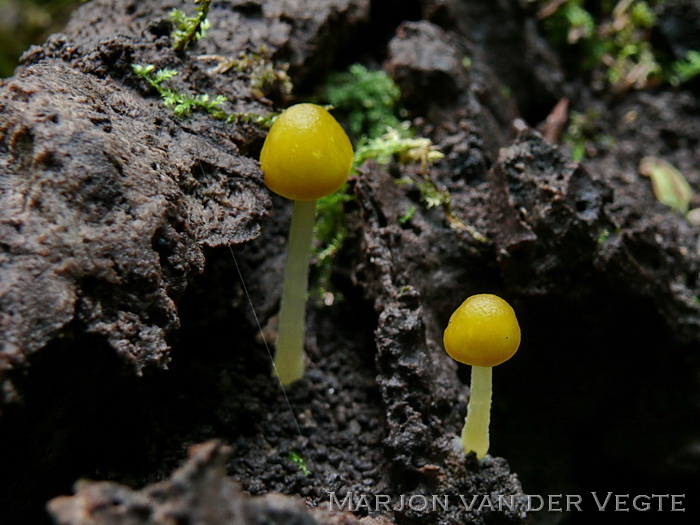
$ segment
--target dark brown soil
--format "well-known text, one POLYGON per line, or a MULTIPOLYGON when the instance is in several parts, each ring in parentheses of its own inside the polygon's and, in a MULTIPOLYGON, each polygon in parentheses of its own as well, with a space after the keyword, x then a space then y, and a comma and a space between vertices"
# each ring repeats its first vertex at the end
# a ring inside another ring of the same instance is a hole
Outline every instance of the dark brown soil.
MULTIPOLYGON (((655 154, 679 168, 694 188, 700 188, 700 105, 697 82, 679 90, 664 86, 616 97, 590 89, 584 79, 562 69, 558 55, 543 40, 524 2, 326 0, 212 2, 210 34, 183 53, 171 50, 168 10, 191 4, 167 1, 94 0, 80 7, 63 33, 28 51, 14 77, 0 82, 0 519, 7 524, 338 523, 460 524, 465 523, 693 523, 699 504, 700 229, 655 199, 649 181, 637 174, 640 158, 655 154), (235 56, 256 51, 264 44, 276 63, 288 63, 297 98, 316 92, 328 73, 358 61, 384 68, 402 88, 402 106, 420 134, 431 139, 446 156, 430 168, 430 177, 451 196, 451 209, 425 206, 416 185, 424 179, 420 165, 366 163, 350 181, 351 200, 345 206, 349 235, 333 266, 331 305, 314 298, 307 311, 307 374, 284 393, 270 372, 270 355, 259 328, 273 340, 290 204, 266 191, 256 160, 266 131, 251 123, 226 124, 196 111, 187 119, 177 118, 130 68, 133 63, 178 69, 172 84, 181 91, 225 94, 230 110, 265 114, 297 100, 274 90, 261 98, 246 72, 210 73, 199 55, 235 56), (491 455, 482 461, 464 455, 455 443, 466 411, 469 369, 452 361, 442 349, 442 332, 452 311, 471 293, 496 292, 514 304, 524 338, 516 358, 495 369, 491 455), (613 139, 594 147, 581 164, 570 161, 570 152, 534 131, 563 96, 577 111, 598 110, 600 130, 613 139), (631 495, 684 494, 685 513, 598 512, 590 493, 631 495), (583 512, 527 512, 527 495, 583 495, 583 512), (399 508, 400 497, 448 497, 448 508, 399 508), (512 508, 466 508, 459 497, 513 498, 512 508), (353 501, 353 512, 333 512, 332 501, 353 501), (375 495, 389 495, 393 509, 375 506, 375 495)), ((699 48, 700 10, 692 0, 675 0, 661 11, 657 40, 672 55, 699 48)))

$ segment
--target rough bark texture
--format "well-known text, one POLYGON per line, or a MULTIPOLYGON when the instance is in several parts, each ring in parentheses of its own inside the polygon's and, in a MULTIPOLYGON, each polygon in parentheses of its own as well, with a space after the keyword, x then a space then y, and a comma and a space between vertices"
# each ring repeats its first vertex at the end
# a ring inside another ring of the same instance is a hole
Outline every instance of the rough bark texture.
MULTIPOLYGON (((638 493, 686 493, 700 477, 697 376, 700 341, 700 230, 655 199, 649 181, 636 173, 642 156, 657 155, 679 167, 694 188, 700 187, 698 85, 607 98, 567 78, 537 30, 533 16, 517 1, 284 0, 213 2, 209 35, 184 52, 172 51, 168 10, 193 6, 171 1, 94 0, 79 8, 66 30, 27 52, 14 77, 0 82, 0 504, 8 523, 113 524, 170 523, 398 523, 402 524, 525 523, 529 518, 582 524, 587 514, 527 516, 525 494, 638 493), (327 303, 314 296, 307 317, 308 368, 305 378, 283 393, 270 373, 269 343, 274 330, 290 204, 266 192, 256 160, 266 131, 246 121, 224 123, 200 111, 179 119, 132 70, 132 63, 178 70, 168 85, 179 92, 226 95, 226 110, 264 115, 293 101, 276 86, 261 94, 250 69, 213 73, 208 55, 239 57, 258 54, 287 65, 298 95, 315 92, 329 72, 359 61, 383 67, 400 86, 405 114, 446 156, 434 165, 367 162, 348 184, 353 199, 345 204, 348 236, 335 261, 327 303), (442 351, 442 332, 452 311, 471 293, 496 292, 514 304, 524 337, 517 357, 495 370, 491 453, 506 456, 477 461, 456 446, 469 395, 467 367, 459 366, 442 351), (563 95, 581 110, 597 109, 600 127, 615 140, 591 146, 582 165, 534 130, 563 95), (447 495, 448 509, 398 508, 400 496, 447 495), (459 496, 513 497, 514 508, 466 508, 459 496), (449 202, 429 207, 420 188, 426 183, 449 193, 449 202), (352 512, 328 513, 330 495, 353 502, 352 512), (362 496, 390 495, 391 509, 363 505, 362 496), (193 445, 190 460, 170 476, 193 445)), ((659 11, 658 39, 672 55, 698 48, 700 12, 692 1, 675 0, 659 11)))
MULTIPOLYGON (((189 461, 175 472, 169 480, 150 486, 140 492, 136 492, 115 483, 77 483, 75 496, 57 498, 50 503, 49 507, 57 523, 64 525, 79 525, 87 523, 116 523, 128 525, 181 522, 192 523, 234 523, 238 524, 293 523, 300 525, 317 525, 321 523, 336 525, 355 525, 361 523, 350 514, 328 512, 318 509, 308 509, 302 501, 275 494, 254 498, 245 497, 238 486, 226 476, 225 463, 232 450, 216 442, 210 442, 191 448, 189 461)), ((376 520, 364 520, 364 525, 374 525, 376 520)))
MULTIPOLYGON (((256 163, 242 153, 258 144, 263 132, 248 125, 227 126, 202 115, 194 115, 185 123, 176 120, 154 98, 144 98, 143 85, 131 71, 131 64, 152 64, 181 70, 174 89, 187 91, 206 90, 228 96, 237 111, 265 114, 270 111, 254 96, 249 77, 207 76, 204 63, 191 56, 179 56, 169 47, 167 14, 176 2, 125 2, 93 2, 81 8, 63 34, 54 35, 45 45, 25 53, 21 69, 4 85, 0 102, 3 157, 3 258, 2 329, 4 337, 0 373, 4 392, 11 393, 14 387, 5 378, 8 372, 60 334, 66 335, 72 321, 80 323, 79 330, 101 335, 139 370, 151 363, 161 365, 168 362, 166 334, 179 326, 175 302, 194 273, 203 269, 202 247, 238 244, 254 238, 269 203, 256 163)), ((309 13, 304 6, 272 2, 244 2, 218 17, 216 6, 210 18, 215 21, 208 40, 198 45, 198 54, 234 57, 267 46, 293 67, 299 80, 318 71, 334 55, 316 52, 332 37, 336 47, 342 44, 342 35, 328 31, 339 16, 349 32, 367 12, 367 2, 331 2, 309 13), (294 32, 294 23, 304 23, 304 30, 294 32)))

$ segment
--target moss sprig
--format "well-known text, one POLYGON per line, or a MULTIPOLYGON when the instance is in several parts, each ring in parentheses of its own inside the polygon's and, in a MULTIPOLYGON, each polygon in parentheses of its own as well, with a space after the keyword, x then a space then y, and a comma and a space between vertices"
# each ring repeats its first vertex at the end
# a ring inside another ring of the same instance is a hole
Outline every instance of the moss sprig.
MULTIPOLYGON (((397 184, 417 187, 421 200, 427 209, 438 207, 442 208, 446 218, 452 228, 464 231, 480 242, 487 242, 486 237, 475 229, 458 218, 454 212, 449 192, 439 186, 429 173, 429 166, 445 156, 428 138, 413 136, 413 131, 408 123, 404 122, 397 128, 389 128, 383 135, 366 141, 356 148, 354 163, 355 169, 368 160, 372 159, 381 164, 386 164, 397 157, 400 162, 405 164, 415 162, 420 163, 422 180, 416 181, 408 177, 398 179, 397 184)), ((404 223, 411 219, 404 218, 404 223)))
MULTIPOLYGON (((563 134, 562 141, 571 148, 572 160, 579 162, 588 154, 593 155, 597 151, 610 149, 614 147, 614 138, 604 132, 602 118, 599 112, 593 108, 589 108, 583 112, 571 111, 569 115, 569 122, 563 134)), ((630 118, 634 117, 634 114, 630 114, 630 118)))
POLYGON ((330 285, 333 261, 335 257, 342 247, 348 235, 348 228, 345 211, 345 203, 352 201, 355 197, 348 193, 346 184, 339 190, 327 196, 317 199, 316 220, 314 231, 314 242, 312 250, 315 266, 315 277, 313 295, 321 299, 325 304, 331 304, 336 299, 330 285))
POLYGON ((145 80, 147 84, 156 90, 160 96, 164 105, 172 110, 175 115, 181 118, 186 118, 194 111, 199 110, 207 113, 214 118, 228 123, 237 122, 253 123, 262 127, 271 127, 275 115, 261 115, 252 113, 228 112, 221 107, 230 101, 223 95, 217 95, 213 97, 205 93, 191 95, 177 91, 163 84, 177 75, 177 71, 173 69, 163 69, 155 70, 155 66, 151 64, 147 65, 132 64, 132 69, 136 75, 145 80))
POLYGON ((686 54, 684 59, 674 62, 671 67, 670 81, 672 85, 677 86, 691 80, 700 75, 700 52, 691 50, 686 53, 686 54))
POLYGON ((310 476, 311 472, 307 466, 305 460, 295 451, 291 451, 288 456, 289 460, 296 465, 303 475, 307 477, 310 476))
POLYGON ((185 12, 175 8, 170 11, 169 16, 175 27, 171 35, 173 49, 177 51, 185 49, 196 41, 204 37, 210 27, 210 23, 207 19, 209 11, 211 0, 193 0, 197 7, 194 16, 189 17, 185 12))
POLYGON ((409 123, 405 122, 393 127, 385 128, 384 133, 374 138, 364 139, 357 148, 353 162, 353 166, 355 170, 366 161, 372 159, 381 164, 387 164, 397 155, 402 163, 415 162, 420 162, 422 167, 426 167, 445 156, 426 138, 414 136, 409 123))

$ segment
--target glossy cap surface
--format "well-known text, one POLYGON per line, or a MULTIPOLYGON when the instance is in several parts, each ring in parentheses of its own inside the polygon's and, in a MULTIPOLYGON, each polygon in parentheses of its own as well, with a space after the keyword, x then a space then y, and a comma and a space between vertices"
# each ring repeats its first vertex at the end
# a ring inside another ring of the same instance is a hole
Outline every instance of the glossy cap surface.
POLYGON ((279 116, 271 128, 263 146, 260 158, 265 183, 273 192, 293 200, 315 200, 339 189, 346 181, 349 175, 353 158, 353 150, 348 136, 340 125, 326 109, 314 104, 299 104, 290 107, 279 116))
POLYGON ((452 315, 444 334, 443 340, 446 351, 454 359, 462 363, 474 366, 490 367, 503 363, 514 355, 520 345, 520 328, 513 309, 506 301, 493 294, 479 294, 470 297, 459 306, 452 315))

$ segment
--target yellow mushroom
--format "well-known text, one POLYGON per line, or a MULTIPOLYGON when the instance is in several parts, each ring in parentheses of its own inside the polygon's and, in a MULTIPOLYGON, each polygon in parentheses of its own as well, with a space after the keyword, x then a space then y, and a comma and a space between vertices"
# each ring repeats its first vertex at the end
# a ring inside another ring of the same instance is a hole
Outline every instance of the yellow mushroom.
POLYGON ((279 318, 279 326, 274 369, 283 385, 287 385, 301 378, 304 373, 304 329, 305 307, 308 284, 308 270, 315 217, 316 199, 338 190, 346 181, 350 172, 353 156, 352 145, 344 130, 325 108, 312 104, 298 104, 287 109, 279 116, 271 128, 261 151, 260 160, 265 183, 272 191, 294 201, 279 318))
POLYGON ((489 430, 492 389, 492 367, 503 363, 514 355, 520 345, 520 328, 512 307, 504 300, 494 294, 479 294, 470 297, 461 304, 452 315, 444 332, 443 341, 447 353, 455 360, 472 366, 470 399, 462 435, 462 444, 466 454, 473 450, 479 459, 483 458, 489 450, 489 430))

